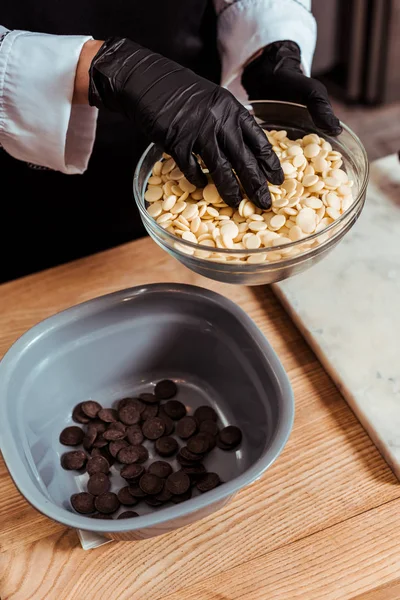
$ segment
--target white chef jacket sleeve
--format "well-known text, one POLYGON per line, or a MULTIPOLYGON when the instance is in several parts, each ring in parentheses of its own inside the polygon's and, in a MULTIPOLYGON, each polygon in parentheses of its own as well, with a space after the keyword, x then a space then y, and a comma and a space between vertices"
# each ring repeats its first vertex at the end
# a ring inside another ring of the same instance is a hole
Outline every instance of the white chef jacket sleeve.
POLYGON ((303 69, 306 75, 310 75, 312 59, 316 41, 316 23, 311 11, 311 0, 214 0, 214 4, 218 18, 218 43, 222 64, 222 74, 221 83, 237 96, 241 101, 246 101, 247 95, 240 82, 243 68, 249 59, 260 50, 269 44, 277 41, 290 40, 297 43, 301 51, 303 69))
POLYGON ((0 144, 6 152, 20 160, 42 166, 68 174, 80 174, 87 168, 95 137, 97 114, 97 109, 86 105, 72 105, 75 75, 79 56, 84 43, 93 38, 86 36, 60 36, 22 31, 9 31, 0 26, 0 144))

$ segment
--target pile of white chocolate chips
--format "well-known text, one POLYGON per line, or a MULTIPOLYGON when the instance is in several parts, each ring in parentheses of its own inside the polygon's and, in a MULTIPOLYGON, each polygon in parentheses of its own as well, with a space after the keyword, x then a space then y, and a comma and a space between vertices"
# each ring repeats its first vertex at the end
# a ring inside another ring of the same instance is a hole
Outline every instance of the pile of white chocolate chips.
POLYGON ((199 249, 176 242, 176 249, 189 255, 218 262, 245 262, 253 264, 276 261, 303 253, 327 240, 329 232, 307 241, 308 236, 321 232, 349 208, 353 201, 352 188, 353 183, 341 167, 343 163, 341 153, 333 150, 331 144, 315 134, 305 135, 302 139, 290 140, 285 130, 265 132, 281 163, 285 178, 284 182, 279 186, 268 184, 273 206, 267 211, 257 207, 245 196, 236 210, 228 206, 221 198, 209 175, 209 184, 203 188, 197 188, 186 179, 171 157, 164 155, 163 160, 155 163, 144 196, 149 214, 161 227, 182 240, 207 247, 207 249, 199 249), (269 251, 248 253, 242 252, 264 248, 269 251), (301 240, 305 241, 288 248, 284 246, 301 240), (229 249, 232 253, 218 252, 219 249, 229 249))

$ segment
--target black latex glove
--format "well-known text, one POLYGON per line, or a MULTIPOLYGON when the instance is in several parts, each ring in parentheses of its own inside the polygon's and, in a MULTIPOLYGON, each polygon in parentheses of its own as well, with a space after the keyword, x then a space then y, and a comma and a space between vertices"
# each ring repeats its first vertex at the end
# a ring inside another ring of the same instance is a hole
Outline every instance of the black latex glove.
POLYGON ((318 80, 305 76, 301 69, 301 59, 300 50, 297 44, 291 41, 282 41, 270 44, 264 49, 262 54, 248 65, 245 69, 242 78, 242 84, 249 95, 250 100, 284 100, 306 105, 317 128, 329 135, 335 136, 340 134, 342 130, 340 123, 334 113, 328 97, 326 87, 318 80))
POLYGON ((147 136, 150 140, 158 144, 172 156, 189 181, 200 188, 207 184, 207 178, 201 170, 193 153, 199 154, 206 165, 223 199, 231 206, 238 207, 242 196, 233 168, 249 198, 259 207, 270 208, 271 202, 266 179, 275 184, 282 184, 284 177, 279 161, 261 129, 247 110, 226 90, 176 63, 129 40, 115 38, 106 41, 92 62, 90 70, 89 103, 98 107, 103 106, 111 110, 120 112, 133 121, 147 136))

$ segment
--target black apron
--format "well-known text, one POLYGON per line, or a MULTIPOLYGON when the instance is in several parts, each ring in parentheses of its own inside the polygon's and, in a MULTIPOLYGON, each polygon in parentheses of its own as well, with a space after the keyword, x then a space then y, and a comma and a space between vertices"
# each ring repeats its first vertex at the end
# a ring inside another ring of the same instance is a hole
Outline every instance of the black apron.
MULTIPOLYGON (((133 172, 138 159, 149 142, 122 117, 102 109, 99 114, 95 144, 88 170, 82 175, 65 175, 54 171, 34 169, 0 150, 1 202, 1 228, 2 264, 0 278, 5 281, 120 244, 144 235, 132 191, 133 172)), ((7 28, 66 35, 75 34, 91 35, 96 39, 105 39, 111 36, 127 37, 188 67, 203 76, 218 82, 221 75, 216 44, 216 19, 211 1, 202 0, 1 0, 0 23, 7 28)))

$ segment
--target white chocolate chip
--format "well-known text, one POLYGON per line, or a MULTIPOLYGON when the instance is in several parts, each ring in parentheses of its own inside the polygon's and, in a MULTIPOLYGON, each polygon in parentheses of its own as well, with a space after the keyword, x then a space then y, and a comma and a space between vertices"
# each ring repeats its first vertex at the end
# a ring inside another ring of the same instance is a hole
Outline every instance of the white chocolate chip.
POLYGON ((323 205, 322 201, 319 199, 313 196, 310 196, 304 200, 304 205, 308 207, 316 210, 322 207, 323 205))
POLYGON ((184 211, 186 207, 186 202, 179 200, 178 200, 170 211, 173 214, 178 214, 184 211))
POLYGON ((206 201, 212 203, 218 200, 220 196, 218 191, 215 185, 213 184, 208 184, 203 190, 203 196, 206 201))
POLYGON ((184 176, 184 174, 180 171, 181 170, 177 167, 170 172, 171 179, 177 181, 183 178, 184 176))
POLYGON ((154 165, 152 170, 152 174, 159 177, 161 175, 163 163, 161 161, 157 161, 154 165))
POLYGON ((172 209, 175 204, 177 200, 177 197, 174 195, 170 195, 172 196, 169 196, 163 201, 162 206, 162 210, 166 212, 168 212, 172 209))
POLYGON ((183 217, 189 221, 191 220, 198 215, 199 211, 197 205, 195 204, 187 204, 187 205, 182 214, 183 217))
POLYGON ((164 160, 155 162, 145 192, 148 214, 163 228, 179 240, 206 245, 208 250, 193 250, 178 242, 175 248, 199 259, 236 264, 258 264, 273 262, 308 251, 329 239, 330 233, 323 234, 323 230, 341 216, 354 203, 352 189, 353 183, 346 172, 340 152, 333 150, 331 144, 315 134, 306 135, 302 139, 290 140, 285 130, 265 132, 281 163, 285 178, 281 185, 268 184, 272 202, 271 208, 267 211, 257 207, 245 195, 236 210, 227 205, 221 197, 207 170, 202 167, 209 181, 205 188, 197 188, 189 182, 170 155, 163 155, 164 160), (253 249, 289 245, 278 252, 274 251, 251 253, 253 249), (307 235, 318 233, 318 239, 307 242, 307 235), (232 249, 232 254, 218 252, 219 248, 232 249), (236 255, 235 250, 248 250, 250 254, 236 255), (300 241, 302 242, 293 248, 289 244, 300 241))
POLYGON ((175 167, 176 165, 175 161, 171 158, 168 158, 163 164, 162 166, 161 173, 164 175, 171 172, 175 167))
POLYGON ((260 247, 261 245, 261 241, 260 239, 257 235, 253 234, 248 234, 245 241, 244 242, 245 247, 248 249, 256 249, 260 247))
POLYGON ((151 204, 148 209, 148 212, 151 217, 156 218, 160 215, 161 215, 163 209, 162 208, 162 203, 160 202, 155 202, 151 204))
POLYGON ((263 230, 267 229, 267 225, 263 220, 262 222, 258 221, 251 221, 249 225, 249 229, 254 232, 262 231, 263 230))
POLYGON ((148 182, 149 185, 155 185, 160 186, 158 185, 162 184, 162 180, 161 177, 152 175, 154 176, 152 176, 149 177, 148 182))
POLYGON ((315 230, 316 224, 316 219, 314 210, 310 208, 306 207, 301 209, 298 214, 296 218, 296 223, 301 229, 305 233, 311 233, 315 230))
POLYGON ((317 175, 313 174, 307 174, 303 177, 302 182, 303 186, 306 187, 312 186, 316 184, 319 180, 319 178, 317 175))
POLYGON ((315 157, 319 154, 320 150, 320 146, 315 143, 311 143, 304 147, 304 156, 307 158, 313 158, 315 157))
POLYGON ((291 163, 286 161, 284 162, 283 162, 281 166, 283 171, 286 176, 292 174, 294 174, 296 170, 295 166, 291 163))
POLYGON ((196 186, 191 183, 184 177, 179 181, 179 187, 183 190, 181 191, 191 193, 194 192, 196 190, 196 186))
POLYGON ((244 206, 243 211, 243 215, 245 218, 249 217, 255 213, 256 209, 255 205, 250 201, 247 201, 244 206))
POLYGON ((239 232, 239 229, 237 225, 232 221, 228 221, 221 226, 221 234, 229 237, 232 239, 236 238, 239 232))
POLYGON ((161 199, 163 195, 163 191, 161 187, 155 186, 150 186, 146 191, 144 195, 145 200, 150 203, 155 202, 161 199))
POLYGON ((274 229, 272 230, 277 230, 284 226, 284 225, 286 221, 286 217, 283 215, 279 214, 272 217, 269 223, 269 228, 274 229))
POLYGON ((182 239, 186 241, 189 241, 193 243, 197 243, 197 239, 195 235, 192 232, 188 231, 190 232, 184 232, 182 235, 182 239))

